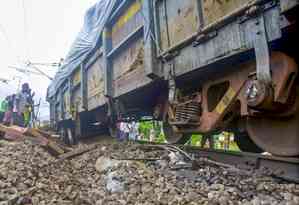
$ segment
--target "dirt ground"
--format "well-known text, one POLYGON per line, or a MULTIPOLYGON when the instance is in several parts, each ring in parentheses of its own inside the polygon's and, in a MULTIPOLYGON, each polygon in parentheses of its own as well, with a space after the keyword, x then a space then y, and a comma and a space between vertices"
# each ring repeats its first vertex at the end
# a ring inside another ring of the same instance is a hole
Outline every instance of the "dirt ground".
MULTIPOLYGON (((177 153, 158 150, 147 150, 138 145, 131 143, 119 143, 106 140, 101 141, 95 149, 71 159, 58 160, 42 148, 28 141, 12 142, 0 140, 0 205, 25 204, 44 205, 53 204, 62 205, 67 204, 71 205, 132 204, 188 204, 225 205, 231 204, 254 205, 294 205, 299 204, 299 185, 285 182, 255 172, 245 173, 206 164, 202 164, 194 170, 182 156, 177 153)), ((79 144, 76 148, 92 146, 93 142, 79 144)))

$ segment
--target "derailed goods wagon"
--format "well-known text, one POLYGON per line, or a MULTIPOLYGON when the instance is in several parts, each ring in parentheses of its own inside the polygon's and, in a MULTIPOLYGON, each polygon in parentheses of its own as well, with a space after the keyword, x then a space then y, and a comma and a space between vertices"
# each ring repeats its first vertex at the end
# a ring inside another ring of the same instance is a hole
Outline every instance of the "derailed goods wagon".
POLYGON ((52 123, 67 136, 73 135, 84 136, 100 131, 115 132, 116 122, 139 120, 146 116, 163 121, 164 131, 169 142, 182 143, 189 139, 192 133, 199 133, 205 135, 212 135, 226 130, 234 133, 236 142, 243 151, 252 152, 261 152, 265 151, 282 156, 299 156, 299 96, 297 71, 298 53, 295 44, 298 33, 298 1, 290 0, 221 0, 217 1, 203 0, 124 0, 122 1, 110 1, 111 5, 106 10, 106 17, 95 44, 73 72, 65 78, 60 78, 59 85, 48 97, 50 103, 52 123))

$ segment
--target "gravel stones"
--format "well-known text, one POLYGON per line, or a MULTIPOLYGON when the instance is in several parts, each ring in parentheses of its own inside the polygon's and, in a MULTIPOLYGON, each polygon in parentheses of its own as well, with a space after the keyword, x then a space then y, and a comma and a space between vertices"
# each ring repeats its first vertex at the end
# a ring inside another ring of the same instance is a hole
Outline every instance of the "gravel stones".
POLYGON ((12 142, 0 141, 0 205, 9 204, 34 204, 41 205, 56 204, 61 205, 68 204, 80 205, 90 204, 94 205, 109 204, 146 204, 150 205, 159 204, 204 204, 208 205, 217 204, 231 204, 254 205, 279 204, 286 205, 299 204, 299 185, 278 181, 270 177, 253 172, 249 175, 231 170, 203 164, 197 170, 187 169, 171 169, 177 156, 173 156, 170 161, 166 151, 145 151, 137 145, 131 144, 118 144, 105 142, 96 149, 70 160, 58 161, 40 147, 27 142, 12 142), (154 159, 162 158, 158 161, 144 160, 139 159, 154 159))
POLYGON ((107 176, 106 188, 109 192, 114 193, 123 193, 124 191, 124 185, 123 180, 118 176, 120 176, 117 171, 113 171, 115 172, 110 172, 107 176))
POLYGON ((109 157, 102 157, 98 158, 95 164, 95 169, 100 173, 102 173, 107 172, 107 171, 116 167, 121 163, 122 163, 121 161, 108 158, 109 157))

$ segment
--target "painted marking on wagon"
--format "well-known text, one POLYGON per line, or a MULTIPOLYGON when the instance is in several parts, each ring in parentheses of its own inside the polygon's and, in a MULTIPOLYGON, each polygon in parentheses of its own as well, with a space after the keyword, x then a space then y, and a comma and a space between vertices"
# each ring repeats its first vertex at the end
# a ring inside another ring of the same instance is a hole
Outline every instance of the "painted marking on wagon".
POLYGON ((216 108, 215 109, 215 110, 218 114, 222 114, 226 109, 229 105, 236 95, 236 93, 231 86, 226 93, 218 104, 216 108))
POLYGON ((79 68, 77 71, 76 70, 73 76, 73 80, 72 78, 73 84, 74 86, 78 85, 81 81, 81 73, 79 68))
POLYGON ((131 19, 141 10, 142 6, 142 1, 135 1, 128 9, 118 20, 115 24, 112 29, 112 34, 116 32, 120 29, 131 19))

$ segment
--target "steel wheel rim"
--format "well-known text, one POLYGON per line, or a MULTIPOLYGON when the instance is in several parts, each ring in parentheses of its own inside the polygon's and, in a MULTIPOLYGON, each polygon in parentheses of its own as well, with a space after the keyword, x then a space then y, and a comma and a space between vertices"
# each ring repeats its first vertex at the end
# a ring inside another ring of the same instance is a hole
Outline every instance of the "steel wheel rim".
POLYGON ((274 118, 256 118, 250 117, 247 121, 247 130, 251 138, 256 144, 267 152, 275 155, 282 156, 299 156, 299 113, 297 112, 296 114, 287 118, 282 119, 274 118))
POLYGON ((163 122, 163 131, 166 139, 168 143, 173 144, 184 144, 190 139, 191 135, 186 135, 179 133, 175 133, 171 125, 167 122, 163 122))

